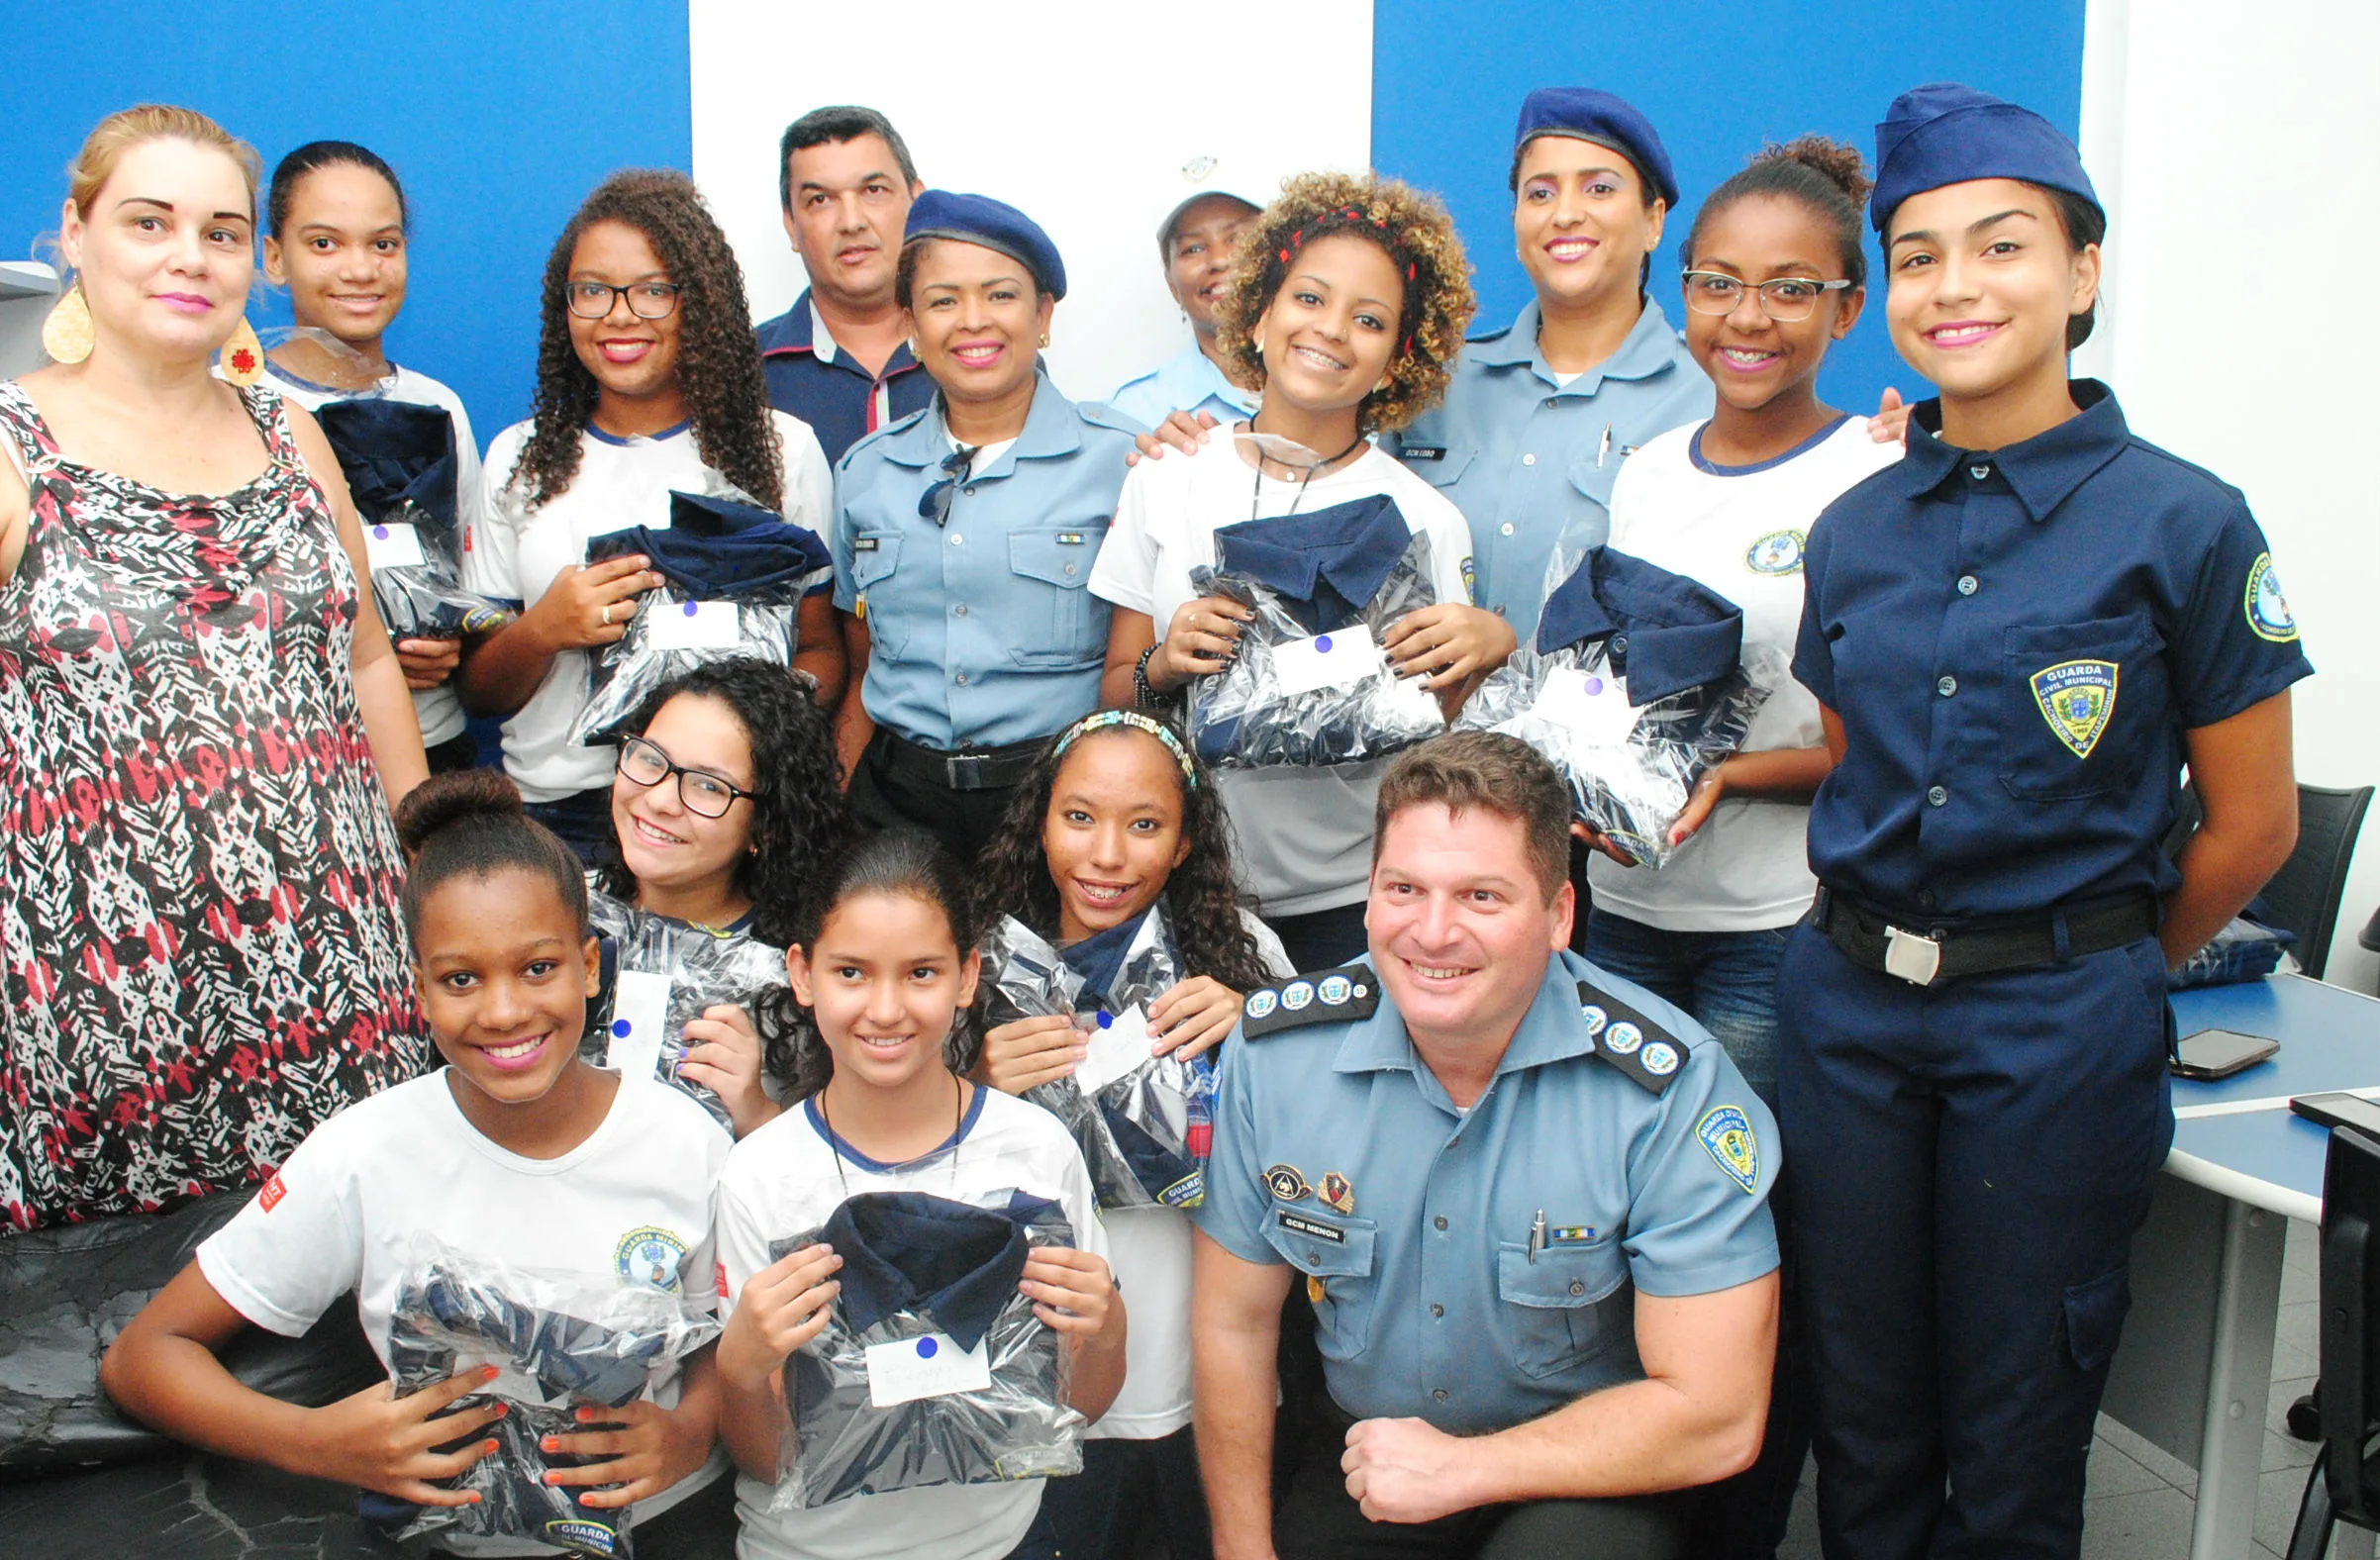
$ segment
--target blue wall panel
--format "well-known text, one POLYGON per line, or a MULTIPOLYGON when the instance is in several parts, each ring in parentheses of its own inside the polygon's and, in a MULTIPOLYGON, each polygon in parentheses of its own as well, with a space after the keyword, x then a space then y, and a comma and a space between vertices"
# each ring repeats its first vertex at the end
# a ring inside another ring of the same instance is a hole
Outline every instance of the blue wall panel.
MULTIPOLYGON (((482 442, 527 412, 533 387, 539 280, 548 247, 572 210, 603 174, 627 164, 691 168, 688 39, 685 0, 350 0, 332 6, 277 0, 183 0, 179 3, 20 9, 6 48, 7 106, 0 127, 0 257, 28 257, 37 235, 53 234, 64 192, 62 169, 99 117, 138 100, 167 100, 203 110, 259 147, 267 165, 308 139, 341 138, 371 146, 400 171, 415 209, 410 299, 388 342, 395 358, 451 383, 464 398, 482 442)), ((286 299, 276 296, 253 308, 258 325, 288 323, 286 299)))
MULTIPOLYGON (((1653 292, 1674 323, 1678 317, 1675 251, 1700 198, 1762 146, 1815 130, 1851 143, 1872 158, 1872 128, 1896 93, 1921 82, 1956 78, 2024 103, 2074 134, 2080 107, 2084 0, 1948 0, 1917 7, 1836 8, 1802 0, 1735 0, 1728 4, 1678 5, 1666 0, 1574 0, 1561 4, 1376 0, 1372 142, 1374 165, 1446 197, 1476 266, 1482 326, 1507 324, 1530 294, 1512 248, 1507 179, 1513 126, 1522 97, 1538 85, 1586 85, 1612 90, 1634 102, 1660 129, 1685 196, 1653 264, 1653 292)), ((1891 349, 1881 317, 1881 282, 1871 235, 1871 309, 1850 338, 1831 352, 1821 389, 1836 406, 1865 413, 1888 382, 1914 399, 1923 387, 1891 349)))

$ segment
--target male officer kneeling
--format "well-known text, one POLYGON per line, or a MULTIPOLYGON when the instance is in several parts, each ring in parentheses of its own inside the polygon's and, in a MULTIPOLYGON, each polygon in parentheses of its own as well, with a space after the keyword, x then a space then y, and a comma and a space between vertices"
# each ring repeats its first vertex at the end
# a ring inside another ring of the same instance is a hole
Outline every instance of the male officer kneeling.
POLYGON ((1773 1121, 1720 1046, 1674 1007, 1567 952, 1575 900, 1567 878, 1567 791, 1549 764, 1513 738, 1466 731, 1407 751, 1388 769, 1378 797, 1366 961, 1252 994, 1223 1070, 1192 1283, 1196 1434, 1220 1558, 1665 1556, 1682 1554, 1683 1512, 1666 1493, 1711 1482, 1750 1465, 1761 1437, 1776 1330, 1778 1255, 1765 1196, 1776 1171, 1773 1121), (1330 1399, 1275 1516, 1270 1484, 1279 1319, 1292 1281, 1312 1296, 1330 1399))

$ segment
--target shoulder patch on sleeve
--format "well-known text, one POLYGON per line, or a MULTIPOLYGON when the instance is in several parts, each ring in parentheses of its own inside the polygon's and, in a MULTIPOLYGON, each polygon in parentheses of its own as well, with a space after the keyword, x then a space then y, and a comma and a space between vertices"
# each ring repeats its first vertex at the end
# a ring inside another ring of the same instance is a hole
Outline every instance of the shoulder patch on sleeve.
POLYGON ((1591 1053, 1656 1097, 1664 1094, 1685 1062, 1688 1048, 1685 1042, 1627 1004, 1583 980, 1576 985, 1581 1017, 1587 1026, 1591 1053))
POLYGON ((1292 1028, 1327 1023, 1352 1023, 1372 1017, 1379 1004, 1379 984, 1375 971, 1358 963, 1301 976, 1290 981, 1251 992, 1244 998, 1240 1038, 1254 1039, 1292 1028))
POLYGON ((2244 610, 2249 627, 2260 638, 2277 643, 2293 642, 2299 638, 2299 631, 2281 590, 2279 581, 2273 568, 2271 555, 2268 551, 2259 554, 2249 570, 2244 593, 2244 610))

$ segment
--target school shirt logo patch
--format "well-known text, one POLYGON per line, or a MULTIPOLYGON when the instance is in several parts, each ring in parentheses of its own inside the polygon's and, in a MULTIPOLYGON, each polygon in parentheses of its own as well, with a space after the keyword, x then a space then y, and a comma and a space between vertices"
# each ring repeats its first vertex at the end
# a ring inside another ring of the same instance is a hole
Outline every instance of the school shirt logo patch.
POLYGON ((2056 664, 2036 672, 2029 681, 2036 703, 2052 731, 2077 757, 2086 759, 2109 724, 2118 693, 2119 666, 2105 660, 2078 660, 2056 664))
POLYGON ((268 1214, 286 1195, 286 1188, 280 1174, 276 1172, 263 1183, 257 1195, 258 1209, 268 1214))
POLYGON ((2245 590, 2245 614, 2249 627, 2260 637, 2270 642, 2283 643, 2298 640, 2299 632, 2274 572, 2270 552, 2259 555, 2250 569, 2245 590))
POLYGON ((681 1286, 681 1267, 688 1250, 686 1242, 672 1231, 653 1226, 642 1226, 623 1235, 615 1247, 615 1269, 623 1285, 670 1294, 678 1293, 681 1286))
POLYGON ((1758 575, 1781 576, 1801 572, 1807 536, 1803 531, 1787 529, 1769 533, 1757 538, 1746 551, 1744 562, 1749 571, 1758 575))
POLYGON ((1748 1194, 1755 1194, 1758 1175, 1758 1156, 1756 1139, 1745 1115, 1739 1108, 1730 1105, 1716 1108, 1708 1112, 1697 1124, 1697 1135, 1718 1165, 1748 1194))

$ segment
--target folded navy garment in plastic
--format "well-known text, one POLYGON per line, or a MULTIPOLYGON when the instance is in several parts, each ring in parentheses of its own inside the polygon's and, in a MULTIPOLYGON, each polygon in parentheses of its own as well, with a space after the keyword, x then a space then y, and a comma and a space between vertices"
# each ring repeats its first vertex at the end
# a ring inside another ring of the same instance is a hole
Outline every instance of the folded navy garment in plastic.
POLYGON ((771 1511, 818 1508, 853 1496, 932 1486, 984 1484, 1080 1472, 1079 1415, 1067 1406, 1063 1347, 1016 1286, 1032 1247, 1071 1245, 1074 1233, 1056 1204, 1013 1192, 988 1208, 919 1193, 860 1193, 839 1206, 823 1227, 771 1242, 771 1260, 823 1240, 844 1259, 826 1329, 787 1359, 784 1375, 790 1425, 771 1511))
POLYGON ((590 923, 603 944, 602 987, 588 1008, 589 1027, 580 1052, 599 1066, 647 1072, 691 1096, 725 1125, 731 1125, 730 1115, 714 1091, 678 1074, 675 1051, 684 1041, 684 1025, 716 1005, 738 1006, 749 1013, 763 992, 786 983, 785 950, 744 934, 721 935, 685 922, 649 913, 599 891, 589 891, 590 923))
POLYGON ((1608 548, 1598 548, 1571 568, 1558 556, 1548 577, 1554 580, 1534 645, 1523 646, 1472 693, 1454 723, 1455 729, 1499 731, 1528 742, 1559 767, 1571 787, 1574 815, 1610 837, 1647 867, 1659 867, 1675 850, 1667 835, 1704 773, 1739 748, 1768 689, 1790 674, 1780 657, 1763 648, 1753 669, 1744 667, 1740 609, 1699 582, 1608 548))
POLYGON ((2245 983, 2266 977, 2278 970, 2286 948, 2298 940, 2296 933, 2262 924, 2244 915, 2235 917, 2182 966, 2167 972, 2167 990, 2177 991, 2199 987, 2245 983))
POLYGON ((500 627, 512 614, 460 585, 458 520, 458 464, 451 417, 444 408, 368 397, 326 402, 315 414, 341 465, 365 530, 374 598, 392 637, 451 638, 500 627))
POLYGON ((798 611, 805 596, 832 588, 832 562, 825 541, 815 533, 768 511, 734 499, 672 491, 668 528, 637 527, 593 537, 585 548, 588 563, 642 553, 665 582, 641 596, 624 636, 590 659, 589 699, 572 726, 571 738, 584 746, 617 742, 625 722, 661 683, 700 664, 739 656, 789 667, 799 646, 798 611))
POLYGON ((1218 567, 1194 566, 1189 574, 1195 592, 1237 600, 1257 615, 1242 631, 1236 655, 1223 671, 1196 679, 1191 689, 1189 725, 1193 740, 1207 760, 1225 768, 1357 763, 1430 738, 1444 729, 1438 704, 1417 678, 1397 678, 1376 647, 1392 624, 1413 610, 1437 604, 1430 540, 1411 530, 1392 498, 1376 495, 1304 514, 1253 520, 1217 530, 1218 567))

